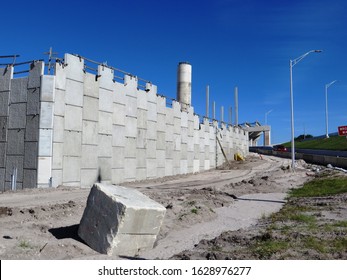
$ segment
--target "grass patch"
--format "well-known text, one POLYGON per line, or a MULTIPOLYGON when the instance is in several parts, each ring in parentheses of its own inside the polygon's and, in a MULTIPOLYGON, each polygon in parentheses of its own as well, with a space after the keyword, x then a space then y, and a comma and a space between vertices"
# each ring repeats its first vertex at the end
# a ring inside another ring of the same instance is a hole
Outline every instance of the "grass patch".
POLYGON ((24 240, 20 242, 19 247, 23 249, 31 249, 32 248, 31 244, 27 241, 24 240))
POLYGON ((260 259, 267 259, 271 258, 271 256, 275 254, 283 251, 289 248, 289 243, 285 241, 281 240, 268 239, 270 240, 261 241, 254 245, 251 249, 254 253, 258 255, 260 259))
POLYGON ((191 213, 196 214, 198 213, 198 209, 196 208, 192 208, 191 211, 191 213))
POLYGON ((297 189, 293 189, 290 193, 290 197, 319 197, 339 194, 347 192, 347 178, 326 178, 324 179, 316 179, 311 181, 307 183, 301 188, 297 189))
MULTIPOLYGON (((331 136, 330 138, 324 139, 318 139, 302 141, 295 141, 295 147, 299 149, 314 149, 333 150, 346 151, 347 149, 347 142, 345 137, 335 136, 331 136)), ((291 147, 291 143, 287 141, 287 143, 282 144, 287 147, 291 147)))

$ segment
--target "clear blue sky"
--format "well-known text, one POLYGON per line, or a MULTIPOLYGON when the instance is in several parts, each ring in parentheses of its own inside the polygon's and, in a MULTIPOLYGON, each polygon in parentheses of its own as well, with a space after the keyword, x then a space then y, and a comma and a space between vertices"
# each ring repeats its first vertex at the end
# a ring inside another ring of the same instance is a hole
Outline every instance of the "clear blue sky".
POLYGON ((267 119, 272 128, 272 143, 289 141, 291 136, 290 121, 289 67, 289 60, 294 59, 312 49, 323 49, 321 54, 312 53, 293 68, 294 94, 295 136, 305 133, 315 135, 325 134, 325 85, 336 79, 340 81, 331 86, 328 93, 329 109, 329 132, 337 132, 337 126, 347 124, 347 0, 305 0, 275 1, 247 0, 215 0, 211 1, 167 0, 125 1, 111 0, 89 1, 71 1, 61 0, 56 2, 48 1, 6 1, 1 4, 1 32, 0 55, 21 54, 20 61, 44 58, 43 53, 51 46, 61 57, 65 53, 76 53, 124 70, 151 81, 158 86, 159 93, 174 98, 176 97, 176 74, 178 61, 189 61, 193 66, 192 102, 197 114, 205 114, 205 86, 210 85, 210 99, 216 101, 218 119, 220 119, 220 105, 225 107, 225 120, 228 119, 227 108, 234 105, 233 91, 236 85, 239 90, 239 122, 265 121, 265 113, 272 110, 267 119))

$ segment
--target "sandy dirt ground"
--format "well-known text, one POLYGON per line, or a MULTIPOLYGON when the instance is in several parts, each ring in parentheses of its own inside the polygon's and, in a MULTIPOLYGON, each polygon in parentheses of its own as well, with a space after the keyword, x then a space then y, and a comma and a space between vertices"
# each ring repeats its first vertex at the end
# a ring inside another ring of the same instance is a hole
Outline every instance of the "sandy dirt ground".
MULTIPOLYGON (((290 170, 290 160, 275 157, 250 154, 244 162, 231 162, 231 166, 226 165, 218 169, 195 174, 167 177, 160 179, 122 184, 124 186, 137 189, 159 203, 166 207, 167 212, 155 245, 153 249, 143 252, 139 252, 138 258, 153 259, 169 259, 183 251, 193 249, 202 240, 211 240, 228 231, 244 230, 256 225, 258 220, 264 216, 277 211, 282 207, 288 190, 302 185, 305 181, 309 180, 317 167, 312 166, 299 161, 295 173, 290 170)), ((68 188, 62 186, 55 189, 32 189, 14 192, 0 193, 0 259, 116 259, 120 257, 103 255, 94 251, 78 237, 77 231, 87 200, 90 189, 68 188)))

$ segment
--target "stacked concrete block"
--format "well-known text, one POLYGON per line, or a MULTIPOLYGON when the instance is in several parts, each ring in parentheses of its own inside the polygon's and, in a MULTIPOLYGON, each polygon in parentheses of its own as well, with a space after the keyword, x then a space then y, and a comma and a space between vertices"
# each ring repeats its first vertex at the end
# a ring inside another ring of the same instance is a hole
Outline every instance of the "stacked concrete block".
POLYGON ((79 186, 81 182, 82 145, 83 116, 84 86, 84 60, 78 57, 70 55, 65 55, 65 61, 67 65, 64 69, 66 74, 65 91, 64 127, 63 163, 63 184, 69 186, 79 186))
POLYGON ((64 146, 65 132, 64 134, 65 126, 65 104, 66 82, 66 76, 65 69, 64 65, 60 64, 55 64, 55 95, 53 125, 53 144, 52 173, 52 187, 57 187, 63 184, 63 172, 64 146))
POLYGON ((112 183, 117 184, 125 181, 125 148, 126 138, 125 134, 126 116, 126 96, 124 90, 125 86, 120 83, 114 83, 113 100, 113 123, 112 146, 112 183))
POLYGON ((173 142, 174 146, 173 153, 173 175, 181 174, 181 143, 182 143, 181 139, 182 135, 181 130, 182 132, 181 126, 182 122, 181 121, 182 114, 181 110, 181 106, 179 102, 173 101, 172 105, 173 113, 173 122, 174 126, 173 137, 173 142))
POLYGON ((137 95, 138 91, 137 89, 138 85, 138 81, 136 77, 125 75, 124 80, 124 90, 126 98, 125 131, 125 152, 124 171, 125 181, 136 181, 137 165, 136 155, 137 145, 137 136, 138 132, 137 127, 137 95))
POLYGON ((157 169, 158 165, 157 158, 157 137, 158 133, 157 124, 158 117, 157 104, 157 93, 154 91, 150 91, 147 96, 148 100, 147 107, 147 146, 146 161, 147 179, 157 178, 157 169))
POLYGON ((157 168, 157 177, 164 177, 165 175, 166 152, 166 98, 161 96, 157 96, 157 139, 156 146, 157 168))
POLYGON ((8 67, 0 69, 0 190, 3 191, 10 188, 5 183, 5 179, 7 158, 7 154, 6 149, 7 151, 8 127, 9 108, 10 96, 11 84, 13 76, 13 67, 9 66, 8 67))
POLYGON ((99 115, 98 124, 98 173, 99 171, 98 178, 101 182, 110 183, 112 180, 112 165, 113 129, 113 94, 114 84, 113 80, 114 76, 114 70, 102 65, 98 65, 98 75, 97 79, 99 83, 99 102, 98 115, 99 115))
POLYGON ((115 186, 95 184, 91 190, 83 216, 81 220, 78 232, 79 236, 93 249, 101 253, 111 255, 136 256, 142 251, 153 248, 154 243, 159 232, 166 210, 163 206, 154 201, 137 191, 119 186, 115 186))
POLYGON ((137 125, 136 148, 136 156, 135 154, 136 160, 136 180, 145 180, 147 177, 147 163, 146 159, 147 139, 147 114, 148 116, 147 107, 147 92, 143 91, 144 90, 139 90, 137 96, 137 125))
POLYGON ((166 132, 165 136, 166 144, 165 150, 166 148, 165 156, 166 154, 165 165, 165 176, 169 176, 173 175, 173 163, 174 143, 174 116, 174 112, 172 108, 166 108, 166 120, 165 118, 166 124, 166 132))
POLYGON ((54 112, 55 90, 55 76, 50 76, 42 75, 41 78, 40 110, 39 135, 39 139, 38 144, 39 148, 38 155, 38 179, 37 181, 38 187, 48 187, 52 186, 52 174, 53 152, 53 132, 54 112))

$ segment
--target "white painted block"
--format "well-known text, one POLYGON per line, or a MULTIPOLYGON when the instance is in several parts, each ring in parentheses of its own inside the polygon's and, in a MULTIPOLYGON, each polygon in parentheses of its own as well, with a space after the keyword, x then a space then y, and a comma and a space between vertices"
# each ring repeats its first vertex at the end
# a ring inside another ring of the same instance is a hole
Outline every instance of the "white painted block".
POLYGON ((52 155, 53 134, 53 130, 51 129, 39 129, 39 156, 42 157, 51 157, 52 155))
POLYGON ((53 169, 52 172, 52 187, 55 188, 63 184, 62 175, 62 169, 56 169, 58 170, 53 169))
POLYGON ((38 160, 38 174, 37 183, 40 185, 44 185, 47 187, 48 187, 50 182, 50 178, 52 177, 52 172, 51 174, 52 168, 52 157, 39 157, 38 160))
POLYGON ((40 95, 41 93, 40 101, 49 102, 54 102, 55 92, 55 76, 47 75, 43 75, 41 78, 41 88, 40 95))
POLYGON ((51 129, 53 128, 53 111, 54 103, 52 102, 41 102, 40 107, 40 121, 39 126, 40 128, 51 129))
POLYGON ((142 250, 152 248, 158 234, 165 215, 166 210, 163 206, 137 191, 119 186, 115 186, 95 184, 92 188, 88 197, 87 204, 78 231, 79 236, 93 249, 101 253, 112 255, 122 255, 135 256, 142 250))

